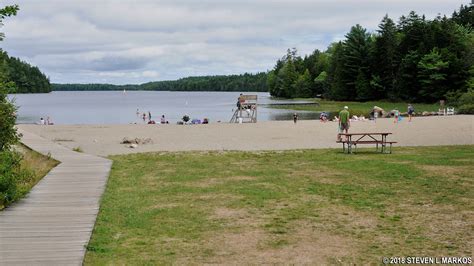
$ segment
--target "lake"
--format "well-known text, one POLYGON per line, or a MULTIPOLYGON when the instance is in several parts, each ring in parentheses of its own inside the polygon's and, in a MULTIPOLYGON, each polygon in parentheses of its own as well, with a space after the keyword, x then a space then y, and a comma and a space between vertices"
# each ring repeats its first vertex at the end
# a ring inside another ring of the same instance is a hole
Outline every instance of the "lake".
MULTIPOLYGON (((121 91, 78 91, 68 92, 59 91, 46 94, 21 94, 9 95, 9 99, 14 99, 15 103, 19 108, 17 123, 38 123, 41 117, 46 119, 48 115, 55 124, 117 124, 144 123, 136 114, 137 108, 140 113, 151 112, 153 120, 158 121, 163 114, 170 123, 176 123, 186 114, 193 118, 199 119, 208 118, 211 124, 218 121, 229 122, 235 109, 239 92, 180 92, 158 91, 130 91, 125 93, 121 91)), ((286 103, 290 101, 271 99, 269 93, 257 93, 247 92, 246 94, 258 94, 258 121, 283 120, 291 120, 294 111, 268 108, 261 104, 286 103)), ((313 112, 298 111, 300 119, 318 119, 320 114, 313 112)))

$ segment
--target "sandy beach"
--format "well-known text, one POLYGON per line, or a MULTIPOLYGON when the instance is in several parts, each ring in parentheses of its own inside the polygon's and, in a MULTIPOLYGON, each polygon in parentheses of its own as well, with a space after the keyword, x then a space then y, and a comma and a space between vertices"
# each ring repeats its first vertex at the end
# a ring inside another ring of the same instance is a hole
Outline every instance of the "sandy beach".
MULTIPOLYGON (((263 150, 313 149, 324 148, 341 148, 340 144, 335 143, 337 131, 337 122, 323 122, 306 119, 295 124, 291 121, 283 121, 261 122, 254 124, 236 124, 220 123, 204 125, 88 125, 57 125, 51 126, 29 125, 18 125, 19 130, 31 132, 72 149, 79 147, 86 153, 102 156, 133 153, 160 151, 189 151, 232 150, 252 151, 263 150), (153 143, 140 145, 134 149, 119 143, 125 138, 150 138, 153 143)), ((375 123, 371 121, 358 121, 351 124, 350 132, 393 132, 388 140, 398 142, 395 146, 474 145, 474 116, 462 115, 444 117, 415 117, 411 123, 405 119, 399 123, 393 123, 393 119, 380 119, 375 123)))

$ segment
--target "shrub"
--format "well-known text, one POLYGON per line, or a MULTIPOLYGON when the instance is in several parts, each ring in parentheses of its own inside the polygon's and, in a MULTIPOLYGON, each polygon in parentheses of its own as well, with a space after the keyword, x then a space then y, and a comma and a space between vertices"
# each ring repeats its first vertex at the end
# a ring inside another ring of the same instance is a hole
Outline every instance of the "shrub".
POLYGON ((6 92, 1 85, 0 88, 0 152, 10 149, 11 145, 15 144, 19 139, 16 129, 14 126, 16 121, 16 116, 15 116, 17 108, 15 107, 13 103, 8 100, 6 92))
POLYGON ((458 113, 463 114, 474 114, 474 103, 472 104, 466 104, 459 107, 458 112, 458 113))
POLYGON ((458 99, 457 101, 458 107, 458 113, 467 114, 474 114, 474 90, 469 90, 461 95, 458 99))
POLYGON ((0 152, 0 209, 2 209, 11 202, 15 200, 17 195, 17 181, 20 175, 20 166, 21 156, 17 153, 9 151, 0 152))

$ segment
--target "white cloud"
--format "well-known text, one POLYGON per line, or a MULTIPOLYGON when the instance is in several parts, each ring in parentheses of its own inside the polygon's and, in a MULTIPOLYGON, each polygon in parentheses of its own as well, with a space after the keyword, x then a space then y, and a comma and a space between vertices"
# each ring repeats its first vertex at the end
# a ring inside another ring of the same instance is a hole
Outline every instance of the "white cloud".
POLYGON ((440 13, 449 15, 462 4, 468 4, 469 0, 418 0, 361 0, 357 1, 337 0, 202 0, 198 1, 186 0, 74 0, 69 1, 55 0, 7 0, 4 4, 19 3, 20 11, 16 17, 6 19, 3 29, 7 36, 1 47, 12 55, 37 65, 55 82, 105 82, 118 84, 143 82, 160 79, 174 79, 191 75, 224 74, 265 71, 272 68, 276 60, 284 55, 287 48, 297 47, 301 54, 309 53, 316 49, 324 49, 332 42, 341 39, 350 27, 358 23, 370 30, 375 30, 382 17, 386 14, 395 19, 411 10, 426 14, 429 19, 440 13))

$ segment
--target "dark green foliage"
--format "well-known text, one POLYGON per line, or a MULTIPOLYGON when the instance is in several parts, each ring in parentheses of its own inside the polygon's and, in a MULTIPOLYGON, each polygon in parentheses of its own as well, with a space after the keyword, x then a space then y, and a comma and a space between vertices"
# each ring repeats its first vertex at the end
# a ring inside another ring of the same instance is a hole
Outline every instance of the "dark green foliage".
MULTIPOLYGON (((18 136, 14 127, 16 119, 15 115, 16 107, 7 98, 7 91, 13 88, 13 84, 7 80, 7 72, 6 74, 7 65, 2 57, 0 60, 0 209, 11 201, 13 201, 16 194, 16 180, 18 177, 18 172, 19 164, 21 159, 17 153, 11 151, 11 145, 15 144, 18 140, 18 136)), ((19 6, 6 6, 0 10, 0 25, 5 17, 16 15, 19 6)), ((0 40, 3 40, 3 34, 0 35, 0 40)))
POLYGON ((449 63, 443 61, 437 49, 433 49, 431 53, 425 55, 419 62, 417 66, 418 69, 420 85, 419 96, 427 102, 433 102, 439 99, 445 95, 447 87, 447 84, 445 83, 447 74, 446 73, 449 63))
POLYGON ((383 99, 416 102, 436 102, 456 92, 461 94, 474 86, 474 71, 472 71, 474 60, 473 6, 463 6, 450 18, 438 16, 431 21, 413 12, 401 17, 397 24, 386 15, 382 20, 377 31, 371 35, 360 25, 353 26, 344 41, 331 44, 325 52, 317 50, 310 55, 303 58, 296 56, 295 50, 289 51, 283 59, 279 60, 268 76, 267 83, 271 95, 281 97, 312 97, 319 95, 334 100, 349 100, 366 101, 383 99), (303 82, 303 76, 308 71, 312 82, 303 82))
POLYGON ((7 82, 14 82, 16 90, 8 92, 11 93, 46 93, 51 91, 51 85, 48 77, 40 71, 38 67, 31 65, 17 58, 13 57, 9 57, 8 54, 0 49, 0 61, 7 66, 3 70, 5 74, 5 78, 7 82))
MULTIPOLYGON (((1 82, 3 83, 2 88, 5 93, 6 89, 8 93, 27 93, 50 92, 51 88, 48 78, 36 67, 32 66, 25 62, 24 62, 17 58, 9 57, 7 53, 0 49, 0 68, 1 82)), ((16 15, 19 9, 18 5, 14 5, 10 6, 6 6, 0 9, 0 27, 4 18, 16 15)), ((0 32, 0 41, 4 39, 4 34, 0 32)))
POLYGON ((363 27, 357 24, 356 26, 352 27, 350 32, 346 36, 346 41, 344 42, 345 50, 344 48, 343 59, 344 65, 342 78, 345 82, 346 89, 345 100, 353 99, 362 100, 367 100, 371 99, 371 92, 369 89, 369 63, 370 36, 363 27))
POLYGON ((17 179, 19 179, 20 169, 20 164, 21 158, 19 154, 14 152, 6 151, 0 151, 0 211, 5 206, 14 201, 17 194, 17 179))
POLYGON ((7 98, 6 92, 2 85, 3 85, 0 80, 0 152, 10 149, 11 145, 15 144, 18 140, 18 137, 15 126, 16 117, 15 116, 16 108, 7 98))
POLYGON ((396 26, 392 19, 387 16, 385 16, 379 26, 378 34, 376 36, 374 45, 371 56, 373 57, 372 71, 373 75, 372 83, 374 88, 373 95, 374 93, 374 98, 383 99, 388 97, 387 92, 391 92, 394 88, 395 76, 397 71, 398 59, 397 47, 398 43, 396 26))
POLYGON ((462 94, 457 101, 457 104, 459 108, 458 112, 460 113, 467 114, 474 114, 474 90, 472 89, 467 92, 462 94))
POLYGON ((173 81, 162 81, 150 82, 138 85, 132 85, 92 84, 52 84, 52 91, 97 91, 120 90, 129 90, 170 91, 259 91, 257 92, 267 91, 267 73, 252 74, 246 73, 241 75, 217 76, 212 76, 190 77, 180 79, 173 81))
POLYGON ((464 26, 474 27, 474 6, 472 5, 467 6, 461 5, 459 11, 455 11, 452 16, 453 20, 457 23, 464 26))

